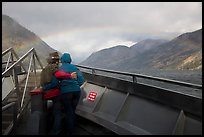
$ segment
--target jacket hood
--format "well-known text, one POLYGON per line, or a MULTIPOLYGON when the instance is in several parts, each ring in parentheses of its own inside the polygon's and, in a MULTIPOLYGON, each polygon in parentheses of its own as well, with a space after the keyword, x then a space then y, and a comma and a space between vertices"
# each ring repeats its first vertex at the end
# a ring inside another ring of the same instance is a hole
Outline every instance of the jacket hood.
POLYGON ((71 63, 72 59, 71 61, 71 57, 69 53, 64 53, 61 58, 61 63, 71 63))

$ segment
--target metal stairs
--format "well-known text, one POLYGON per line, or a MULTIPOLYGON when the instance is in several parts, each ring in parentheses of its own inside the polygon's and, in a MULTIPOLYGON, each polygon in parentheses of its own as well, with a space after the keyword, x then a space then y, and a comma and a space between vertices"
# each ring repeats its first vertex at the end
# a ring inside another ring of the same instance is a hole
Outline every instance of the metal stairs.
MULTIPOLYGON (((25 104, 29 102, 30 101, 30 97, 29 92, 37 87, 39 87, 40 83, 40 73, 38 72, 36 76, 38 77, 35 77, 34 73, 30 73, 29 79, 27 85, 26 91, 25 91, 24 100, 23 104, 25 104), (37 82, 36 80, 37 78, 37 82)), ((8 134, 7 132, 9 131, 6 131, 11 129, 8 127, 12 126, 14 117, 14 109, 16 109, 12 107, 7 110, 2 112, 2 133, 8 134)), ((20 103, 17 101, 21 101, 23 96, 24 89, 25 89, 25 79, 19 83, 22 83, 20 84, 19 85, 19 99, 16 92, 12 91, 3 102, 2 104, 8 104, 13 102, 20 103)))

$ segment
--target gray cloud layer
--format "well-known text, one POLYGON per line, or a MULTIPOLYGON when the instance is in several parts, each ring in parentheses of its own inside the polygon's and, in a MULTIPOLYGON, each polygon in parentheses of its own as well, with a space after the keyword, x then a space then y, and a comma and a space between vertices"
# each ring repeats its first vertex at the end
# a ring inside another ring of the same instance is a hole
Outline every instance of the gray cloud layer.
POLYGON ((62 52, 70 52, 76 60, 76 62, 80 62, 92 53, 100 49, 108 47, 115 46, 110 44, 117 44, 130 42, 131 43, 137 42, 145 38, 161 38, 170 39, 175 37, 182 33, 196 30, 202 28, 202 2, 43 2, 7 2, 3 4, 3 13, 13 18, 21 24, 38 35, 47 43, 54 48, 62 52))

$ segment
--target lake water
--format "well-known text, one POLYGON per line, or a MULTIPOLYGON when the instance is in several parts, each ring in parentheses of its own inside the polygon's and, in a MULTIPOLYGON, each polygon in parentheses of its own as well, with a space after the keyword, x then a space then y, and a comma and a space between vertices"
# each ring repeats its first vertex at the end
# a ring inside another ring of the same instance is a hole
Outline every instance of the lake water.
MULTIPOLYGON (((200 70, 196 71, 188 70, 179 70, 181 71, 173 70, 166 71, 162 70, 142 70, 140 71, 134 72, 134 73, 147 75, 157 77, 165 78, 175 80, 182 81, 190 83, 202 85, 202 71, 200 70)), ((168 84, 161 82, 157 82, 152 80, 148 80, 140 78, 136 78, 138 82, 152 85, 170 89, 171 90, 175 90, 179 92, 184 92, 188 94, 200 97, 202 97, 202 89, 195 89, 183 87, 172 84, 168 84)), ((10 78, 6 78, 2 86, 2 101, 3 99, 13 87, 13 86, 12 82, 10 78)), ((119 75, 114 75, 114 77, 118 77, 129 80, 132 80, 132 78, 119 75)), ((105 73, 105 75, 109 76, 114 74, 111 74, 105 73)), ((101 74, 104 72, 95 72, 101 74)))
MULTIPOLYGON (((202 70, 178 70, 170 70, 166 71, 162 70, 160 71, 156 70, 158 71, 147 71, 143 73, 147 75, 152 75, 152 76, 165 78, 173 80, 181 81, 189 83, 197 84, 202 85, 202 70)), ((195 96, 203 98, 202 97, 202 89, 189 88, 189 87, 180 86, 172 84, 169 84, 158 82, 153 83, 157 86, 159 86, 170 89, 171 90, 176 90, 176 91, 184 93, 195 96)))

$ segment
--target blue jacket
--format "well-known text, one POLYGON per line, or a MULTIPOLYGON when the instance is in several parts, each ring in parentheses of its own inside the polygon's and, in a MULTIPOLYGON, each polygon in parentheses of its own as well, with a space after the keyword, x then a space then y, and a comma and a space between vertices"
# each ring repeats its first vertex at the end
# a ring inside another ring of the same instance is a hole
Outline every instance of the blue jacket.
POLYGON ((51 82, 47 84, 42 85, 42 89, 46 92, 47 92, 51 89, 56 88, 58 88, 59 82, 60 82, 53 74, 51 82))
POLYGON ((59 84, 61 94, 62 93, 74 92, 78 92, 80 91, 80 87, 84 82, 84 78, 81 72, 75 65, 71 64, 70 64, 72 60, 71 61, 71 57, 70 54, 66 53, 64 53, 61 58, 61 62, 62 64, 59 68, 59 70, 63 71, 67 73, 77 72, 77 79, 68 78, 66 79, 57 79, 54 75, 53 78, 50 84, 48 84, 44 86, 43 85, 43 90, 48 90, 55 87, 59 84))
POLYGON ((64 53, 61 58, 61 62, 62 64, 59 69, 59 70, 63 71, 67 73, 77 72, 77 79, 75 79, 69 78, 60 80, 60 89, 61 93, 75 92, 79 92, 80 91, 80 87, 84 82, 84 78, 82 74, 78 68, 72 64, 70 64, 72 60, 71 61, 71 57, 70 54, 66 53, 64 53))

